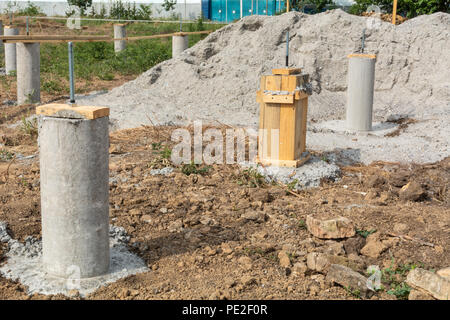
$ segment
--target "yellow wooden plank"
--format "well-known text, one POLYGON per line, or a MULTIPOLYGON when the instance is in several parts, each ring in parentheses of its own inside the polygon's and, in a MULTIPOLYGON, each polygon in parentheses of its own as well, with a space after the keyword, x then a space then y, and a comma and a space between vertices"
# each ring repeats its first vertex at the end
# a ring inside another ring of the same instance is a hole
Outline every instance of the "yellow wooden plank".
POLYGON ((308 97, 302 99, 302 110, 301 129, 301 141, 300 148, 299 152, 302 153, 306 151, 306 145, 307 125, 307 117, 308 101, 308 97))
POLYGON ((291 95, 279 95, 263 94, 263 102, 268 103, 287 103, 292 104, 294 101, 294 97, 291 93, 291 95))
MULTIPOLYGON (((264 121, 263 128, 267 130, 264 136, 263 143, 267 151, 267 157, 270 158, 276 155, 272 155, 272 130, 279 130, 280 126, 280 104, 265 103, 265 108, 264 121)), ((281 76, 266 76, 265 86, 265 90, 277 91, 281 91, 281 76)))
MULTIPOLYGON (((292 103, 286 104, 281 104, 280 117, 280 124, 279 147, 279 160, 295 160, 295 128, 296 108, 292 99, 292 103)), ((296 86, 297 76, 281 76, 282 79, 281 84, 281 91, 294 91, 296 86)))
POLYGON ((376 59, 376 55, 374 54, 350 54, 349 53, 348 58, 358 57, 361 58, 376 59))
POLYGON ((295 168, 300 166, 307 162, 310 158, 310 154, 306 153, 305 155, 302 155, 300 159, 292 160, 285 160, 267 159, 263 159, 257 158, 255 161, 264 165, 265 166, 270 166, 287 167, 291 167, 295 168))
POLYGON ((266 141, 263 139, 266 139, 263 129, 265 113, 265 108, 266 108, 265 104, 262 100, 262 95, 266 87, 266 76, 262 76, 260 80, 260 89, 257 93, 257 100, 260 104, 259 126, 258 139, 258 156, 262 158, 263 156, 263 148, 259 146, 261 140, 262 141, 266 141))
POLYGON ((301 68, 279 68, 277 69, 272 69, 272 74, 275 75, 292 75, 301 73, 301 68))
POLYGON ((109 108, 105 107, 83 106, 79 106, 75 105, 73 106, 65 104, 60 104, 55 103, 39 106, 36 109, 36 114, 41 115, 56 117, 67 118, 90 119, 91 120, 107 116, 109 116, 109 108))
POLYGON ((295 91, 294 96, 295 100, 300 100, 305 98, 309 96, 308 95, 306 92, 300 91, 295 91))

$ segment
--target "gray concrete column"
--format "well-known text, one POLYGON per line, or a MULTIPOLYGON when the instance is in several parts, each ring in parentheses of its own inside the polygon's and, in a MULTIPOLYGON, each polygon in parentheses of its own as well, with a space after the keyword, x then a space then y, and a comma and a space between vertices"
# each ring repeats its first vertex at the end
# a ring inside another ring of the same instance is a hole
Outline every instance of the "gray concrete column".
POLYGON ((17 43, 17 104, 37 103, 40 102, 40 43, 17 43))
MULTIPOLYGON (((108 128, 109 116, 104 116, 92 120, 43 116, 39 123, 40 170, 43 255, 43 266, 50 275, 63 278, 88 278, 102 275, 108 273, 110 262, 109 229, 109 180, 108 153, 109 141, 108 128)), ((73 117, 70 111, 64 111, 59 115, 73 117)))
POLYGON ((180 35, 176 36, 173 36, 172 39, 172 57, 175 57, 179 55, 185 50, 188 48, 188 36, 186 35, 180 35))
MULTIPOLYGON (((5 50, 5 70, 6 74, 9 74, 16 71, 16 43, 6 43, 4 44, 5 50)), ((5 26, 4 29, 4 35, 7 36, 14 35, 18 35, 19 33, 19 29, 11 26, 5 26)))
MULTIPOLYGON (((122 24, 115 24, 114 27, 114 38, 116 39, 125 38, 126 36, 126 25, 122 24)), ((117 40, 115 41, 114 42, 114 49, 116 53, 125 50, 126 46, 126 40, 117 40)))
POLYGON ((373 100, 374 88, 375 68, 376 56, 367 54, 354 54, 349 55, 348 78, 347 100, 346 121, 346 126, 348 130, 364 131, 368 131, 372 130, 372 118, 373 100))

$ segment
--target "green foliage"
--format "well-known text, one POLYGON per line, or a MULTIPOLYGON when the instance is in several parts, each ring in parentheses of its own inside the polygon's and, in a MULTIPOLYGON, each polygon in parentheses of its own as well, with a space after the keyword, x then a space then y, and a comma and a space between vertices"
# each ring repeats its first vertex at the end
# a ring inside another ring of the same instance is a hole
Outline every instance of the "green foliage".
POLYGON ((81 15, 85 15, 84 14, 88 8, 92 6, 92 0, 67 0, 67 1, 69 5, 78 7, 81 15))
POLYGON ((306 223, 304 219, 300 219, 298 223, 299 228, 302 229, 306 230, 307 228, 307 227, 306 223))
POLYGON ((257 168, 256 168, 251 167, 242 171, 241 171, 238 177, 237 182, 239 185, 244 185, 253 188, 264 186, 266 183, 264 176, 258 172, 257 168))
MULTIPOLYGON (((450 0, 398 0, 397 10, 397 14, 411 18, 419 15, 430 14, 440 11, 450 13, 450 0)), ((356 14, 360 14, 365 11, 371 5, 378 5, 383 12, 392 13, 393 8, 393 4, 392 0, 355 0, 355 4, 350 8, 350 13, 356 14)))
MULTIPOLYGON (((159 63, 170 58, 170 43, 154 40, 129 42, 127 48, 117 56, 114 52, 113 43, 100 42, 84 43, 76 43, 74 46, 75 78, 85 79, 89 80, 96 76, 108 80, 112 80, 114 73, 119 73, 125 75, 130 75, 139 74, 149 69, 159 63)), ((41 70, 42 74, 48 73, 54 76, 68 78, 68 68, 67 49, 65 45, 53 44, 42 44, 41 55, 41 70)), ((56 88, 52 84, 47 84, 48 91, 56 88)))
POLYGON ((38 131, 37 124, 37 119, 35 118, 31 120, 27 120, 24 115, 22 118, 22 123, 20 129, 23 132, 31 136, 37 136, 38 131))
POLYGON ((302 11, 302 10, 305 6, 310 5, 314 8, 312 13, 319 13, 325 11, 325 9, 335 7, 334 5, 334 1, 332 0, 291 0, 292 7, 296 10, 298 11, 302 11))
POLYGON ((293 180, 286 185, 289 191, 290 189, 291 191, 295 189, 298 183, 298 179, 295 179, 293 180))
POLYGON ((20 9, 14 14, 17 16, 44 16, 46 15, 42 12, 40 7, 30 1, 28 1, 26 8, 20 9))
POLYGON ((400 283, 390 287, 392 288, 386 292, 391 295, 395 295, 399 300, 406 300, 408 297, 411 290, 411 288, 404 282, 400 283))
POLYGON ((382 270, 382 282, 389 284, 389 290, 386 292, 391 295, 395 295, 397 299, 403 300, 407 298, 409 294, 411 289, 404 281, 408 273, 412 270, 418 267, 424 267, 424 265, 420 263, 416 264, 410 263, 405 264, 394 267, 394 261, 392 261, 391 266, 382 270))
POLYGON ((125 2, 125 3, 120 0, 115 0, 117 1, 113 1, 111 5, 109 17, 114 19, 133 20, 151 20, 152 11, 151 4, 140 4, 138 8, 135 3, 125 2))
POLYGON ((0 161, 8 161, 12 159, 14 155, 12 155, 14 154, 5 149, 0 149, 0 161))
POLYGON ((163 7, 165 11, 170 11, 175 9, 175 5, 177 4, 177 0, 164 0, 162 6, 163 7))
POLYGON ((67 90, 68 89, 63 86, 62 86, 60 82, 53 80, 47 80, 42 83, 42 90, 50 94, 60 94, 67 90))
POLYGON ((181 168, 182 173, 186 175, 197 174, 203 175, 207 173, 209 171, 210 167, 211 166, 206 166, 202 167, 198 164, 196 164, 193 162, 189 163, 191 164, 183 164, 182 169, 181 168))
POLYGON ((364 238, 366 238, 371 234, 375 233, 377 231, 374 229, 372 230, 356 230, 356 233, 363 237, 364 238))

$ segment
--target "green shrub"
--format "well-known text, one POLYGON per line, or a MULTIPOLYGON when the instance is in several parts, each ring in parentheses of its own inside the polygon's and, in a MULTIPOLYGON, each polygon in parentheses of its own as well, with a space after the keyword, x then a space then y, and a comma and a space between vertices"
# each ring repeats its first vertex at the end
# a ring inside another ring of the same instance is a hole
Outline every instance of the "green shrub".
POLYGON ((26 8, 20 9, 14 14, 17 16, 44 16, 46 15, 42 12, 40 7, 30 1, 28 1, 26 8))
MULTIPOLYGON (((411 18, 419 15, 430 14, 440 11, 450 13, 450 0, 398 0, 397 9, 397 14, 411 18)), ((393 0, 355 0, 355 4, 351 7, 349 12, 353 14, 360 14, 363 12, 365 12, 370 5, 378 5, 383 12, 392 13, 393 7, 393 0)))

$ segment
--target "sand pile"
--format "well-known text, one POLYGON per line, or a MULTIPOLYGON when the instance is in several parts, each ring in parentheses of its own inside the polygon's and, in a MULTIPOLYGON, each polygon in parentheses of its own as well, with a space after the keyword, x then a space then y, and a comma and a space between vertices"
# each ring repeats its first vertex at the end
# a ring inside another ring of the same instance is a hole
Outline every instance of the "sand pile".
MULTIPOLYGON (((273 67, 282 67, 284 63, 286 30, 290 35, 290 61, 292 67, 302 67, 311 77, 314 94, 310 99, 309 118, 312 122, 343 119, 345 114, 348 54, 360 50, 362 30, 367 27, 368 18, 350 15, 339 9, 316 15, 310 15, 294 12, 272 17, 262 16, 250 16, 216 31, 178 57, 161 63, 132 81, 105 94, 92 95, 78 102, 111 107, 112 129, 119 129, 135 127, 144 124, 184 124, 193 120, 215 120, 232 125, 257 126, 259 106, 255 100, 261 74, 270 74, 273 67)), ((384 121, 389 117, 407 116, 428 121, 438 120, 448 127, 450 112, 450 40, 450 14, 437 13, 429 16, 421 16, 396 26, 380 21, 379 28, 366 30, 365 52, 377 54, 374 112, 375 121, 384 121)), ((382 160, 407 160, 422 162, 440 160, 441 153, 438 158, 422 159, 396 157, 382 160)), ((435 133, 443 138, 448 151, 448 131, 435 133)), ((441 125, 427 124, 420 130, 428 130, 441 125)), ((345 145, 323 146, 328 149, 349 147, 345 145)), ((359 157, 359 161, 368 162, 379 159, 359 157)), ((321 141, 313 143, 315 148, 321 148, 321 141)))

